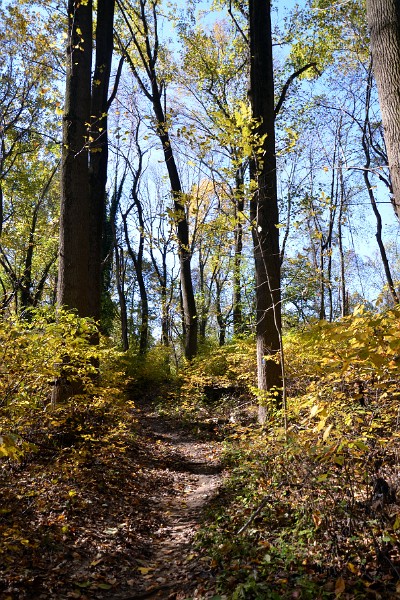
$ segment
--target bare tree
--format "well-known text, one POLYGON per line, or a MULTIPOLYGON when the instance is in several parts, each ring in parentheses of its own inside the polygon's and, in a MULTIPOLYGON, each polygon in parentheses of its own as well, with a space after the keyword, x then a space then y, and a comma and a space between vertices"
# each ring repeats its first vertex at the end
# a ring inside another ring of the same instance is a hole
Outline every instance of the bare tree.
POLYGON ((163 102, 165 91, 165 85, 158 73, 157 64, 159 56, 159 42, 157 22, 157 14, 158 0, 139 0, 137 4, 137 10, 129 10, 122 0, 118 0, 130 37, 130 43, 127 47, 120 43, 120 47, 126 58, 132 72, 145 96, 151 103, 156 122, 156 132, 162 146, 174 204, 174 211, 178 243, 183 310, 184 315, 185 355, 188 360, 192 359, 197 353, 197 339, 198 329, 197 316, 191 269, 191 254, 189 244, 189 229, 182 185, 169 132, 169 122, 163 102), (135 60, 128 49, 131 44, 135 48, 137 55, 135 60), (137 58, 145 74, 145 78, 142 77, 137 67, 137 58), (130 18, 133 13, 134 17, 130 18))

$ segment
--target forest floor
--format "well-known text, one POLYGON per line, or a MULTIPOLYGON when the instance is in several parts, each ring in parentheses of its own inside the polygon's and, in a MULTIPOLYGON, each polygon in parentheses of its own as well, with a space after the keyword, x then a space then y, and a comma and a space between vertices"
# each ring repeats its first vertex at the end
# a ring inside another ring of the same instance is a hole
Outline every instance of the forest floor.
POLYGON ((221 441, 217 425, 212 422, 186 422, 184 426, 180 420, 161 416, 144 403, 138 413, 142 431, 150 447, 156 446, 163 456, 161 463, 154 462, 154 468, 162 468, 172 484, 163 489, 158 490, 158 498, 151 498, 158 510, 161 526, 148 537, 146 552, 148 558, 139 569, 142 576, 135 584, 135 592, 128 597, 133 600, 145 598, 182 600, 188 598, 209 598, 213 596, 213 579, 209 566, 211 559, 205 555, 201 556, 194 545, 194 537, 206 508, 217 495, 223 480, 223 470, 221 462, 221 441))
POLYGON ((210 559, 195 548, 194 537, 207 505, 216 497, 223 478, 221 459, 221 436, 214 422, 185 422, 158 414, 155 405, 138 403, 126 412, 126 420, 122 427, 112 410, 77 406, 74 414, 45 415, 40 427, 29 425, 36 451, 24 455, 23 460, 5 460, 0 467, 0 600, 63 600, 69 598, 84 600, 109 598, 115 600, 210 598, 214 595, 210 559))
MULTIPOLYGON (((255 424, 254 406, 232 397, 229 401, 206 396, 195 406, 193 390, 188 392, 188 403, 171 382, 152 391, 138 381, 127 393, 73 399, 53 410, 40 406, 22 411, 14 431, 22 454, 1 456, 0 464, 0 600, 215 600, 243 598, 247 600, 331 600, 400 600, 400 517, 398 399, 393 399, 395 420, 377 421, 371 448, 352 431, 345 435, 339 430, 342 445, 309 443, 316 431, 306 426, 288 445, 282 428, 272 421, 269 430, 255 424), (370 476, 373 466, 379 477, 370 476)), ((365 423, 366 408, 360 407, 358 423, 365 423)), ((370 399, 369 413, 376 409, 370 399)), ((3 433, 3 447, 9 440, 3 433)))

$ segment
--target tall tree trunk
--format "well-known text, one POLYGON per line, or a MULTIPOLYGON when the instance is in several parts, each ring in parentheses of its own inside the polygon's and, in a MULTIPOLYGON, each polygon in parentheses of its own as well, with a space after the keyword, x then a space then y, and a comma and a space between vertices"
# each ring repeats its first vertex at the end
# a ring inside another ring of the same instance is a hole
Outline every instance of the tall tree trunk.
POLYGON ((220 282, 217 277, 216 282, 216 304, 217 320, 219 328, 219 346, 221 347, 225 345, 226 335, 226 322, 223 316, 222 305, 221 300, 222 286, 220 282))
POLYGON ((202 247, 200 243, 199 252, 198 262, 199 278, 199 286, 198 307, 199 335, 202 342, 204 342, 206 337, 206 333, 208 318, 208 314, 210 303, 208 297, 208 292, 205 280, 205 275, 206 259, 204 259, 202 247))
POLYGON ((323 244, 321 239, 320 243, 319 270, 318 268, 319 281, 320 299, 319 316, 319 320, 326 320, 325 293, 325 278, 324 255, 324 251, 323 244))
POLYGON ((236 171, 235 192, 235 215, 236 225, 234 235, 234 263, 233 286, 233 324, 234 334, 238 334, 243 333, 243 320, 242 307, 241 284, 241 269, 243 245, 243 230, 242 217, 244 209, 244 168, 242 164, 236 171))
POLYGON ((90 280, 90 233, 92 227, 90 212, 90 192, 88 162, 87 124, 90 120, 91 100, 92 34, 92 0, 80 4, 73 0, 68 0, 68 34, 66 90, 63 124, 63 135, 61 173, 61 202, 58 292, 58 304, 78 311, 79 316, 94 316, 91 310, 93 302, 91 298, 92 291, 88 284, 90 280))
POLYGON ((366 160, 363 175, 372 208, 376 221, 376 232, 375 236, 377 241, 388 287, 391 296, 393 300, 394 304, 398 304, 400 300, 395 287, 384 243, 382 237, 382 219, 376 202, 374 193, 369 176, 369 171, 371 164, 370 146, 368 141, 370 126, 370 118, 369 116, 370 110, 372 79, 371 73, 369 73, 367 85, 365 108, 365 116, 363 128, 362 144, 366 160))
POLYGON ((340 202, 338 220, 338 244, 340 260, 340 286, 341 308, 341 316, 344 317, 348 315, 348 297, 346 287, 345 264, 345 259, 343 243, 343 220, 345 208, 345 202, 346 198, 345 187, 342 164, 340 160, 339 167, 340 189, 340 202))
POLYGON ((141 320, 139 340, 139 354, 144 355, 147 351, 148 347, 149 313, 148 299, 146 287, 144 279, 143 268, 143 248, 144 238, 142 233, 140 237, 139 250, 137 254, 136 254, 131 245, 130 241, 129 230, 127 221, 128 211, 122 215, 125 239, 129 256, 132 260, 134 266, 138 284, 141 303, 141 320))
MULTIPOLYGON (((250 211, 254 249, 256 284, 256 328, 258 387, 277 406, 281 406, 282 373, 279 358, 281 347, 281 306, 279 232, 277 226, 279 222, 277 196, 275 141, 274 120, 274 87, 272 53, 271 12, 270 0, 249 0, 250 77, 250 92, 253 118, 259 122, 257 129, 258 134, 263 137, 262 147, 263 153, 260 161, 260 153, 251 163, 252 178, 256 183, 256 189, 251 200, 250 211)), ((262 400, 259 409, 259 422, 265 422, 269 409, 262 400)))
MULTIPOLYGON (((91 81, 93 41, 93 0, 82 2, 68 0, 68 32, 67 63, 61 170, 61 205, 59 266, 57 300, 58 304, 77 311, 80 317, 100 318, 101 295, 102 227, 105 211, 105 188, 107 176, 107 97, 113 47, 113 20, 114 0, 97 0, 96 53, 95 76, 91 81)), ((52 398, 54 403, 70 393, 58 385, 54 387, 52 398)), ((96 344, 99 338, 96 334, 91 341, 96 344)), ((81 388, 78 381, 77 389, 81 388)))
POLYGON ((106 191, 108 156, 108 132, 107 127, 108 95, 113 49, 113 34, 114 0, 97 0, 96 43, 96 55, 91 94, 90 131, 90 163, 89 167, 90 179, 90 235, 91 239, 90 248, 90 265, 88 285, 92 291, 90 298, 90 313, 96 320, 100 320, 102 282, 101 274, 103 255, 103 232, 106 214, 106 191))
POLYGON ((126 299, 124 285, 124 258, 122 249, 119 248, 119 247, 116 241, 114 245, 116 280, 116 284, 120 308, 121 338, 123 350, 126 351, 129 349, 128 324, 127 311, 126 299))
POLYGON ((132 23, 130 16, 125 10, 121 12, 136 47, 141 49, 139 53, 141 61, 148 78, 148 89, 140 77, 134 61, 125 47, 124 51, 133 74, 136 78, 141 89, 147 98, 151 102, 157 125, 157 133, 163 149, 165 163, 169 178, 174 207, 175 219, 177 234, 180 271, 181 297, 184 323, 183 330, 185 357, 190 361, 197 353, 197 346, 198 328, 196 307, 191 270, 191 253, 189 241, 189 229, 181 182, 169 134, 169 128, 162 102, 164 83, 159 79, 156 65, 159 51, 159 43, 157 23, 157 2, 151 2, 151 11, 152 27, 149 26, 148 18, 146 12, 146 0, 139 0, 139 9, 137 16, 141 23, 141 30, 139 34, 137 25, 132 23), (153 44, 150 42, 153 35, 153 44))
POLYGON ((169 346, 170 338, 169 310, 168 306, 167 295, 167 268, 166 261, 164 261, 163 268, 163 274, 161 282, 160 281, 161 287, 161 341, 164 346, 167 347, 169 346))
POLYGON ((174 204, 175 217, 177 233, 180 268, 181 295, 184 321, 184 343, 185 357, 190 361, 197 353, 197 345, 198 327, 196 306, 191 273, 191 254, 189 240, 189 229, 185 206, 182 200, 182 187, 169 136, 159 93, 156 88, 157 82, 153 86, 153 106, 158 125, 158 134, 163 148, 165 161, 169 177, 174 204))
MULTIPOLYGON (((155 258, 151 243, 150 245, 150 253, 152 264, 157 276, 160 287, 161 303, 161 341, 164 346, 168 348, 170 341, 170 325, 169 308, 172 300, 168 301, 167 276, 168 272, 167 263, 167 249, 165 245, 161 253, 162 257, 162 263, 160 268, 155 258)), ((172 282, 170 293, 172 296, 172 282)))
MULTIPOLYGON (((92 310, 90 267, 91 220, 88 141, 88 124, 90 120, 91 100, 92 34, 92 0, 80 4, 74 0, 68 0, 68 36, 65 102, 63 122, 63 136, 61 170, 61 198, 59 259, 57 301, 58 305, 71 309, 75 309, 80 317, 93 317, 92 310)), ((52 404, 68 399, 75 392, 81 393, 81 383, 77 381, 67 383, 61 376, 54 384, 52 392, 52 404)))
POLYGON ((396 215, 400 219, 400 0, 367 0, 367 17, 370 30, 371 46, 374 73, 376 79, 384 129, 384 135, 393 189, 393 204, 396 215))
POLYGON ((92 0, 80 4, 73 0, 68 0, 68 30, 67 69, 61 177, 60 255, 58 285, 58 304, 77 310, 80 316, 88 316, 98 320, 100 316, 102 241, 102 227, 105 211, 105 190, 107 175, 108 146, 107 139, 107 98, 113 47, 113 24, 114 0, 98 0, 97 9, 95 75, 91 84, 92 56, 92 0))

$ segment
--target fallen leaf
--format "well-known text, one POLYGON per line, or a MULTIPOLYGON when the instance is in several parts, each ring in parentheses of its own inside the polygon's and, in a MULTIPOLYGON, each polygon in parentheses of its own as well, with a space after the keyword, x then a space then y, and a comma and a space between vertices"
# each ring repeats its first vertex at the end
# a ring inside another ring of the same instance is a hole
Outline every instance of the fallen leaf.
POLYGON ((340 577, 336 580, 335 587, 335 593, 336 597, 338 597, 344 592, 345 588, 345 582, 343 578, 341 577, 340 577))
POLYGON ((155 567, 138 567, 138 571, 143 575, 145 575, 149 573, 150 571, 154 570, 155 567))

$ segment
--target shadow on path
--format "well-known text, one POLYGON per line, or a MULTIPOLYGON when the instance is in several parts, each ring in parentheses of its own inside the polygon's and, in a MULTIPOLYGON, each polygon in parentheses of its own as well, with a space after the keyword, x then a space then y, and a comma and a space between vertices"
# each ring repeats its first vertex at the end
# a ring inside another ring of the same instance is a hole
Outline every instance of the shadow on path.
POLYGON ((221 459, 221 438, 216 426, 200 427, 198 423, 182 425, 178 420, 162 418, 153 409, 142 404, 138 409, 138 416, 141 428, 150 443, 154 443, 159 451, 156 463, 149 464, 149 468, 163 469, 172 479, 172 487, 166 490, 156 490, 153 499, 163 518, 163 523, 148 542, 148 557, 138 569, 131 594, 118 596, 123 600, 156 599, 183 600, 189 598, 207 599, 215 595, 215 585, 207 557, 199 556, 193 541, 204 511, 208 505, 217 495, 223 480, 223 470, 221 459))

